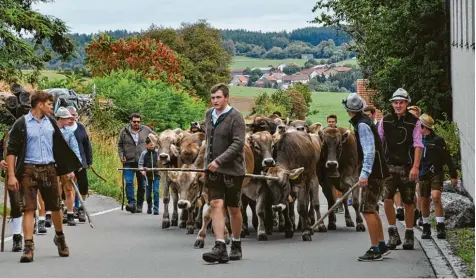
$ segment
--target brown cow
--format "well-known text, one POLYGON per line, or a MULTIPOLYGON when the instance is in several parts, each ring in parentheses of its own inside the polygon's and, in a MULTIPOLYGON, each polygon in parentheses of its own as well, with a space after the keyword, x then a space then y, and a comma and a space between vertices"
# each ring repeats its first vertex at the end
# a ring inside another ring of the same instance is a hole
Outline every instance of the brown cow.
MULTIPOLYGON (((254 174, 260 174, 265 168, 274 166, 275 162, 272 156, 272 135, 267 131, 262 131, 252 134, 247 134, 247 141, 253 153, 254 161, 254 174)), ((242 190, 242 195, 241 199, 242 203, 241 207, 243 219, 243 227, 241 236, 244 237, 249 234, 248 225, 248 217, 246 211, 248 204, 252 211, 252 223, 254 228, 257 229, 258 225, 258 221, 256 211, 256 200, 262 186, 265 185, 263 180, 253 179, 249 183, 244 186, 242 190)), ((266 203, 267 217, 271 217, 272 213, 270 204, 266 203)), ((267 234, 271 234, 272 230, 272 224, 268 218, 267 234)))
MULTIPOLYGON (((180 129, 171 130, 167 129, 162 132, 158 137, 152 134, 148 136, 158 149, 160 166, 168 167, 182 167, 179 162, 181 141, 186 136, 186 132, 180 129)), ((162 228, 167 228, 171 226, 178 226, 178 193, 174 183, 166 176, 165 184, 163 190, 163 199, 164 207, 162 228), (170 195, 169 191, 171 192, 174 200, 173 203, 173 211, 171 221, 169 218, 169 210, 168 206, 170 201, 170 195)))
MULTIPOLYGON (((334 186, 339 192, 345 192, 356 183, 358 182, 358 163, 357 142, 354 133, 343 127, 331 128, 327 126, 320 135, 323 143, 322 148, 320 180, 324 195, 328 201, 328 209, 335 204, 335 198, 332 190, 334 186)), ((365 231, 365 227, 361 216, 359 212, 359 202, 357 197, 358 189, 353 192, 353 206, 356 213, 357 231, 365 231)), ((346 227, 355 227, 349 212, 347 203, 343 202, 345 210, 346 227)), ((330 213, 329 217, 328 230, 336 230, 336 217, 334 212, 330 213)))
MULTIPOLYGON (((316 171, 318 161, 320 152, 320 146, 317 139, 306 134, 297 132, 290 132, 283 134, 276 146, 276 166, 268 169, 267 175, 280 178, 277 180, 267 180, 267 184, 274 208, 284 211, 285 231, 285 238, 293 238, 294 232, 289 212, 294 209, 289 206, 288 196, 297 197, 298 207, 298 212, 302 220, 306 220, 303 224, 303 230, 302 239, 305 241, 312 241, 312 232, 309 226, 309 213, 308 208, 310 200, 311 189, 319 184, 316 171)), ((264 223, 259 221, 258 230, 258 239, 265 240, 267 239, 264 229, 264 223)), ((258 198, 257 206, 266 201, 262 198, 258 198)), ((262 217, 265 213, 258 210, 258 216, 262 217)), ((321 218, 318 210, 318 218, 321 218)))

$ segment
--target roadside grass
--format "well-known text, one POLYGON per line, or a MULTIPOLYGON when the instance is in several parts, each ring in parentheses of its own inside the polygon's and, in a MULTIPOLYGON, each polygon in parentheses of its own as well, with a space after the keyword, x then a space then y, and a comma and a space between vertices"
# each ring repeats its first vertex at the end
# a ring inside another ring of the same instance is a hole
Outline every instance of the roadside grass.
POLYGON ((460 257, 467 266, 467 270, 466 272, 468 276, 474 278, 475 274, 475 228, 460 228, 458 229, 452 229, 447 231, 447 240, 452 245, 452 249, 456 256, 460 257))
MULTIPOLYGON (((3 218, 4 209, 5 209, 3 205, 3 200, 0 205, 0 218, 3 218)), ((8 218, 10 211, 10 210, 7 206, 6 211, 7 209, 7 218, 8 218)))
MULTIPOLYGON (((107 182, 100 180, 92 171, 88 171, 88 176, 90 184, 90 193, 94 193, 111 197, 115 199, 120 203, 122 202, 122 171, 117 170, 117 168, 122 168, 123 166, 119 159, 117 152, 117 137, 107 137, 95 132, 90 132, 90 138, 93 149, 93 166, 97 173, 107 180, 107 182)), ((160 174, 162 175, 159 188, 159 196, 162 197, 162 190, 164 186, 165 174, 160 174)), ((137 194, 137 182, 134 177, 134 193, 137 194)), ((125 204, 127 204, 127 198, 125 197, 125 204)))
MULTIPOLYGON (((447 229, 447 240, 450 245, 451 249, 457 257, 461 258, 461 259, 465 264, 467 268, 466 272, 468 276, 474 278, 475 274, 475 228, 456 228, 454 229, 447 229)), ((434 212, 430 214, 430 222, 433 229, 436 229, 437 224, 434 212)))
POLYGON ((108 138, 98 133, 91 132, 90 137, 93 150, 93 166, 97 173, 107 180, 107 182, 100 180, 92 171, 88 171, 88 177, 89 179, 91 192, 115 198, 119 203, 122 199, 122 193, 121 172, 116 169, 122 167, 122 165, 117 154, 117 138, 108 138))

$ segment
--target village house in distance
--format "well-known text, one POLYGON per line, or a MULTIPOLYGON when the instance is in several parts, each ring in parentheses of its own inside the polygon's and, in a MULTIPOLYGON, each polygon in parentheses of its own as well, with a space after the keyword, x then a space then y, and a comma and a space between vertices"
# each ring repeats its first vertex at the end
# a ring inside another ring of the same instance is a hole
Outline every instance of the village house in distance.
POLYGON ((284 68, 290 65, 283 63, 281 63, 275 67, 268 67, 252 68, 250 73, 246 72, 246 69, 237 69, 231 70, 231 81, 229 82, 229 86, 247 86, 263 88, 275 88, 284 90, 295 83, 300 83, 307 84, 313 79, 317 77, 328 79, 329 77, 338 73, 347 72, 352 70, 352 67, 341 66, 337 66, 334 64, 326 64, 316 65, 310 68, 303 69, 291 75, 287 75, 284 71, 284 68), (260 75, 257 80, 252 80, 251 76, 255 76, 257 72, 260 75))

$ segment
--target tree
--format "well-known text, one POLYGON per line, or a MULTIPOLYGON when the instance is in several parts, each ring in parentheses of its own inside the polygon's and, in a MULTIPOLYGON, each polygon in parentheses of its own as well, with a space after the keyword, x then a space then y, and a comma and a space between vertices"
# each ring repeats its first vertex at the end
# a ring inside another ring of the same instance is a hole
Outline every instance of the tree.
POLYGON ((230 55, 234 56, 236 52, 236 48, 234 42, 232 40, 228 40, 223 42, 223 47, 230 55))
POLYGON ((57 54, 64 60, 71 58, 74 50, 74 46, 72 41, 67 36, 68 29, 64 22, 59 19, 50 16, 46 16, 32 9, 32 4, 39 2, 50 2, 47 0, 4 0, 1 2, 0 15, 0 79, 9 82, 16 82, 22 75, 20 68, 34 68, 33 72, 28 78, 30 82, 37 82, 40 72, 44 67, 44 63, 52 59, 53 52, 57 54), (29 37, 28 40, 21 38, 25 35, 29 37), (45 47, 49 44, 49 48, 45 47))
POLYGON ((319 0, 313 10, 322 9, 333 10, 332 14, 323 13, 315 18, 314 22, 338 28, 347 32, 355 41, 355 48, 358 52, 358 60, 370 82, 370 87, 376 89, 378 93, 373 101, 381 109, 391 110, 388 100, 396 89, 402 87, 410 93, 413 102, 421 106, 422 110, 436 118, 441 120, 443 113, 452 116, 452 105, 449 68, 449 31, 446 24, 450 17, 445 7, 445 2, 438 0, 418 0, 384 1, 363 0, 345 1, 331 0, 327 1, 319 0))
POLYGON ((154 80, 158 79, 173 84, 179 84, 182 79, 179 63, 173 50, 169 49, 164 43, 148 38, 142 39, 134 38, 123 39, 117 40, 106 34, 102 34, 94 39, 92 43, 87 46, 86 51, 88 55, 87 62, 93 75, 101 77, 110 74, 114 71, 131 69, 143 73, 145 77, 154 80))
POLYGON ((143 35, 163 42, 178 53, 178 58, 182 66, 182 71, 186 81, 188 81, 187 89, 193 90, 204 100, 209 100, 209 91, 212 86, 218 83, 228 83, 230 79, 229 67, 233 57, 223 48, 219 30, 212 27, 205 21, 201 20, 192 24, 186 23, 182 23, 181 27, 177 30, 151 26, 143 35))
POLYGON ((291 75, 300 71, 301 70, 299 66, 295 64, 290 64, 288 65, 283 68, 283 72, 287 75, 291 75))
POLYGON ((314 59, 309 59, 309 60, 305 62, 304 67, 306 68, 310 68, 316 65, 318 65, 318 61, 314 59))

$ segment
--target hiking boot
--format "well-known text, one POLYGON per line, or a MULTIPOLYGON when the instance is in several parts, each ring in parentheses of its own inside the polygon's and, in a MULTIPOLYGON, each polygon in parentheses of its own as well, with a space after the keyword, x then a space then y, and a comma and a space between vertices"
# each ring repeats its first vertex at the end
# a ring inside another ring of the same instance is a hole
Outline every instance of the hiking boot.
POLYGON ((446 236, 445 223, 441 222, 442 223, 437 223, 437 238, 440 239, 446 239, 446 236))
POLYGON ((414 231, 412 230, 407 229, 405 232, 405 237, 403 245, 403 249, 406 250, 413 250, 414 248, 414 231))
POLYGON ((422 239, 431 239, 431 225, 427 223, 425 224, 423 224, 423 232, 421 236, 422 239))
POLYGON ((38 223, 37 234, 39 235, 43 235, 47 233, 47 230, 45 226, 46 225, 46 221, 44 220, 39 220, 38 223))
POLYGON ((386 256, 390 254, 391 252, 389 248, 386 244, 380 245, 379 243, 379 247, 380 253, 383 255, 381 256, 386 256))
POLYGON ((142 213, 142 211, 143 205, 141 204, 137 204, 136 211, 134 212, 138 213, 142 213))
POLYGON ((129 204, 125 206, 126 210, 127 211, 132 213, 136 213, 136 205, 134 204, 129 204))
POLYGON ((22 235, 20 234, 15 234, 14 233, 13 238, 12 252, 18 252, 22 251, 23 247, 22 246, 22 235))
POLYGON ((152 205, 148 203, 147 214, 152 214, 152 205))
POLYGON ((68 214, 67 218, 67 222, 68 226, 76 226, 76 221, 75 223, 74 215, 72 214, 68 214))
POLYGON ((46 214, 45 219, 45 227, 47 228, 51 228, 52 224, 52 221, 51 214, 46 214))
POLYGON ((242 257, 241 241, 232 241, 230 254, 229 259, 233 261, 238 260, 240 260, 242 257))
POLYGON ((404 213, 404 209, 402 208, 397 208, 396 213, 396 218, 400 221, 404 221, 405 216, 404 213))
POLYGON ((25 240, 25 242, 22 256, 21 257, 20 262, 23 263, 32 262, 34 257, 34 244, 33 240, 25 240))
POLYGON ((389 229, 388 227, 389 240, 387 244, 390 250, 393 250, 402 243, 397 229, 396 227, 390 227, 389 229))
POLYGON ((381 253, 379 252, 374 251, 374 250, 375 249, 371 248, 362 256, 358 257, 358 261, 363 261, 367 262, 374 261, 381 261, 383 258, 381 253))
POLYGON ((78 221, 82 223, 86 222, 86 218, 84 210, 81 206, 78 210, 78 221))
POLYGON ((209 252, 202 254, 202 256, 203 260, 209 263, 216 263, 214 262, 222 263, 226 263, 230 260, 229 259, 225 242, 218 241, 215 241, 215 245, 210 252, 209 252))
POLYGON ((68 257, 69 255, 69 249, 66 243, 64 234, 62 235, 58 235, 56 234, 54 238, 54 243, 57 247, 58 249, 58 253, 60 257, 68 257))

